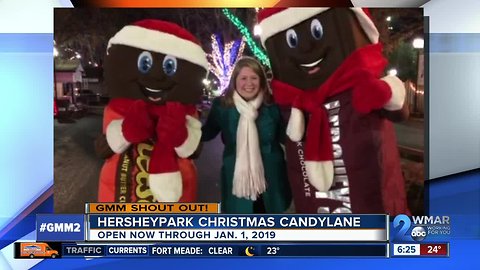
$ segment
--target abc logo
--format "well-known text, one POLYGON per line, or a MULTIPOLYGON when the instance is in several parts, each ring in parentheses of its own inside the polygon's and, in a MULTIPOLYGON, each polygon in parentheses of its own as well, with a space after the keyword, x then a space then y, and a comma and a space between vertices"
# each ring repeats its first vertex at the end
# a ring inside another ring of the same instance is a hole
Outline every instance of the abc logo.
POLYGON ((422 226, 418 226, 414 228, 413 228, 411 232, 411 237, 416 241, 420 241, 424 240, 427 235, 427 231, 422 226))

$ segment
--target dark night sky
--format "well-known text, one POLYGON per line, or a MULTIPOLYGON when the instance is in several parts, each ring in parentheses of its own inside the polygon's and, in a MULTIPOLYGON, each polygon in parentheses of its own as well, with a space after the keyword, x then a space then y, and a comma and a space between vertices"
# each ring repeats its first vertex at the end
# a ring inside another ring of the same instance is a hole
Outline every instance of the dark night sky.
MULTIPOLYGON (((190 31, 199 39, 205 51, 211 52, 210 37, 212 33, 221 33, 226 41, 240 38, 241 34, 229 20, 225 17, 220 9, 171 9, 167 8, 155 9, 93 9, 79 8, 69 9, 55 9, 54 16, 54 36, 57 46, 60 50, 68 47, 82 54, 84 62, 92 61, 100 63, 104 56, 108 40, 124 26, 141 19, 152 18, 166 20, 176 23, 190 31)), ((421 9, 370 9, 371 13, 380 32, 382 41, 387 44, 386 49, 389 49, 388 44, 397 42, 402 39, 409 39, 423 34, 423 13, 421 9), (385 19, 388 14, 394 19, 387 23, 385 19), (387 26, 392 26, 394 30, 389 30, 387 26)), ((256 13, 252 7, 248 9, 231 9, 234 14, 252 29, 255 22, 256 13)), ((249 54, 248 48, 244 53, 249 54)))
MULTIPOLYGON (((54 18, 54 37, 58 46, 63 47, 68 47, 78 51, 88 59, 90 54, 94 60, 103 57, 108 40, 118 31, 124 26, 141 19, 151 18, 164 20, 176 23, 193 33, 199 40, 206 52, 211 51, 210 36, 214 33, 218 33, 222 35, 226 41, 240 38, 241 34, 236 29, 234 25, 225 17, 220 9, 168 9, 55 9, 54 18)), ((239 17, 242 21, 247 21, 252 25, 255 14, 255 9, 232 9, 235 15, 239 17)))

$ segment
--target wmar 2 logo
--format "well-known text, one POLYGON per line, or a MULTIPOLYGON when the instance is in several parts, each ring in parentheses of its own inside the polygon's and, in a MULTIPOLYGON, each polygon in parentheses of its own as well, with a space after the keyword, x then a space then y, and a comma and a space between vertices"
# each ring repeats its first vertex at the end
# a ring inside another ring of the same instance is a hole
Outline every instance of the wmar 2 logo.
POLYGON ((423 241, 428 235, 443 234, 450 234, 450 216, 412 216, 413 223, 408 216, 404 215, 399 215, 395 217, 393 223, 393 227, 398 230, 394 236, 393 240, 398 241, 423 241))

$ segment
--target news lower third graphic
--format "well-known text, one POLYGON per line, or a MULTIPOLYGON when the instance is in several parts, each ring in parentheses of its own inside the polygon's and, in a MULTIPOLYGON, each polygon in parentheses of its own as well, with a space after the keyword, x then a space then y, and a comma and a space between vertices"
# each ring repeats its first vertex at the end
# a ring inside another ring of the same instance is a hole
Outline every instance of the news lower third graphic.
POLYGON ((37 214, 37 242, 15 242, 15 258, 68 258, 91 257, 265 257, 363 257, 380 258, 417 256, 448 257, 450 253, 448 239, 450 231, 450 218, 446 216, 396 216, 391 227, 389 215, 318 214, 314 215, 295 214, 275 215, 228 215, 219 213, 220 205, 171 204, 130 204, 119 205, 97 204, 86 204, 86 214, 37 214))

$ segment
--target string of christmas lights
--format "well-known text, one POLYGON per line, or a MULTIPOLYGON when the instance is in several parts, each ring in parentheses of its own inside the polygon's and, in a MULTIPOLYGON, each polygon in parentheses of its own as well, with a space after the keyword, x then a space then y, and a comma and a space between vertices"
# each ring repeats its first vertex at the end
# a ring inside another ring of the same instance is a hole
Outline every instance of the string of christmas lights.
POLYGON ((257 44, 253 39, 251 34, 247 27, 240 21, 240 19, 231 13, 229 9, 226 8, 222 9, 222 10, 225 16, 234 24, 244 37, 245 41, 252 52, 257 59, 264 65, 269 67, 270 69, 270 62, 267 55, 266 54, 257 44))

